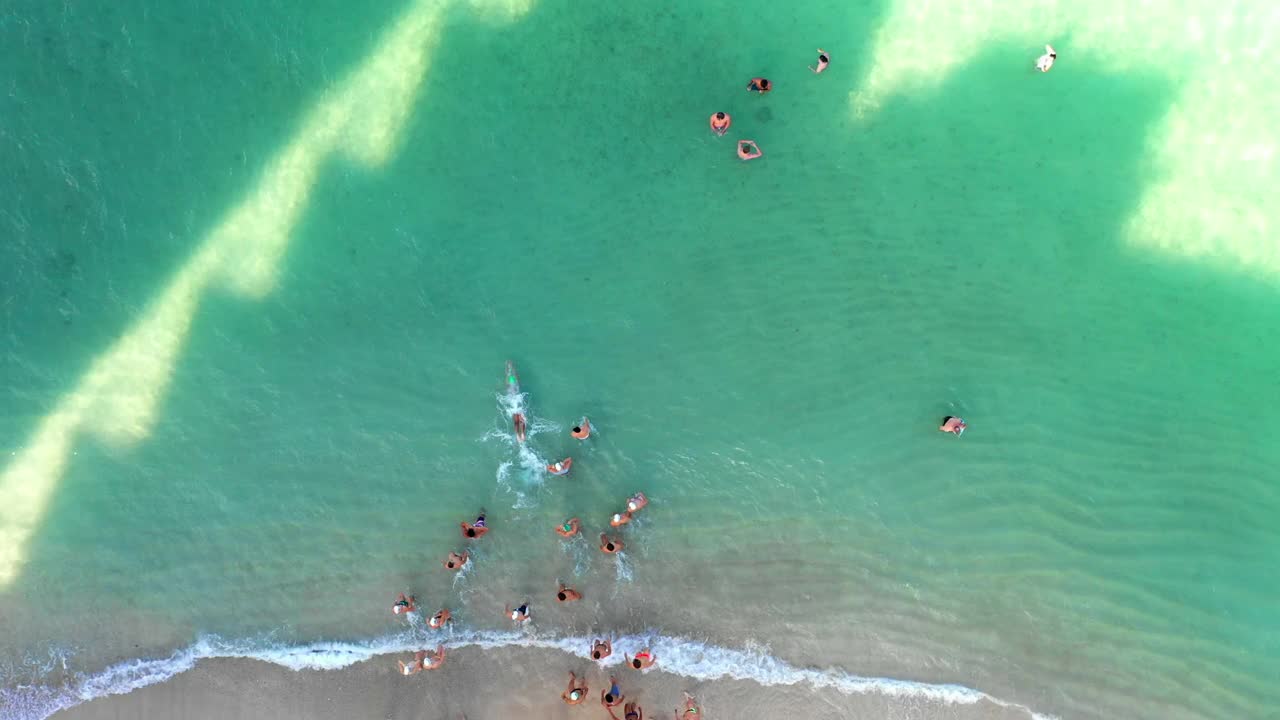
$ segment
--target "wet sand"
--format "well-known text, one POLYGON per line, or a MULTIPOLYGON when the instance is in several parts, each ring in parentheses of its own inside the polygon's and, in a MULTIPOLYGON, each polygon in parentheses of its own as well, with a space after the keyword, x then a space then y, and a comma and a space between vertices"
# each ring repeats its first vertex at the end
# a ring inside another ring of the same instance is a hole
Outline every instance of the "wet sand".
POLYGON ((835 720, 902 718, 949 720, 1027 720, 1029 713, 984 701, 969 705, 942 704, 921 699, 874 694, 854 695, 803 685, 764 687, 752 681, 726 679, 700 683, 656 669, 643 673, 617 666, 604 669, 563 652, 525 648, 481 649, 470 647, 449 652, 444 668, 406 678, 398 674, 397 656, 384 656, 340 670, 300 672, 256 660, 216 659, 202 661, 192 670, 161 683, 126 694, 97 699, 54 715, 59 720, 129 720, 153 718, 200 720, 255 720, 266 718, 421 720, 472 720, 518 718, 542 719, 608 717, 599 703, 599 691, 607 685, 609 672, 616 673, 625 696, 640 703, 646 718, 672 718, 685 690, 699 698, 705 718, 799 717, 835 720), (588 680, 588 701, 569 707, 560 700, 571 669, 588 680))

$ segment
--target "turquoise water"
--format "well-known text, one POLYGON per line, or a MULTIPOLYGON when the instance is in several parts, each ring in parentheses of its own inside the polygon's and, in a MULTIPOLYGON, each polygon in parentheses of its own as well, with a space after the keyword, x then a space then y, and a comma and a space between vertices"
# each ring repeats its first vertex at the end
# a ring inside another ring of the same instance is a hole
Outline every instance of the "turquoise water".
POLYGON ((1077 27, 1049 76, 1026 72, 1040 46, 1002 33, 922 87, 883 91, 870 111, 850 99, 878 76, 902 7, 828 3, 786 12, 718 3, 592 9, 546 0, 533 4, 144 4, 135 9, 31 8, 12 11, 0 28, 19 61, 6 68, 0 254, 4 338, 1 497, 10 578, 1 590, 3 683, 56 686, 129 657, 162 657, 206 634, 252 643, 360 642, 390 631, 386 605, 404 588, 479 630, 500 628, 503 603, 552 593, 556 577, 573 579, 590 599, 577 614, 549 607, 540 628, 551 634, 650 629, 727 648, 762 647, 795 666, 973 687, 1045 713, 1074 717, 1258 717, 1278 699, 1268 680, 1280 672, 1280 629, 1271 613, 1278 553, 1274 380, 1280 288, 1263 264, 1245 265, 1231 251, 1259 244, 1256 227, 1225 227, 1221 254, 1193 257, 1176 231, 1154 246, 1133 226, 1154 187, 1182 175, 1153 145, 1194 79, 1183 71, 1214 46, 1180 48, 1167 67, 1116 68, 1077 27), (637 488, 653 497, 619 566, 549 533, 564 516, 579 515, 593 532, 637 488), (460 543, 455 526, 485 506, 494 527, 468 576, 455 581, 435 563, 460 543), (517 362, 535 428, 526 454, 513 447, 499 395, 506 359, 517 362), (943 414, 963 414, 971 428, 960 441, 933 430, 943 414), (766 157, 744 165, 732 153, 735 137, 757 139, 766 157), (705 118, 721 108, 735 117, 729 138, 709 135, 705 118), (819 43, 833 54, 832 69, 817 78, 804 68, 819 43), (579 448, 566 431, 585 412, 599 431, 579 448), (543 478, 542 462, 573 454, 570 478, 543 478), (763 98, 741 88, 760 73, 778 88, 763 98))

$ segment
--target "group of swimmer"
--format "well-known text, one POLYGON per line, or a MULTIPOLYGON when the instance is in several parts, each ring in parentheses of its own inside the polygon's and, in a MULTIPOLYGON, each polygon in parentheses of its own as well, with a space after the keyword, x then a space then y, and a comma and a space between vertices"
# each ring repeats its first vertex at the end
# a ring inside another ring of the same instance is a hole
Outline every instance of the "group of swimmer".
MULTIPOLYGON (((600 702, 614 720, 643 720, 644 714, 637 702, 626 702, 616 677, 610 677, 610 688, 601 691, 600 702), (613 710, 623 704, 623 716, 619 719, 613 710)), ((425 670, 436 670, 445 662, 445 647, 441 644, 433 651, 422 650, 415 653, 412 662, 397 661, 402 675, 413 675, 425 670)), ((609 523, 615 530, 627 524, 650 502, 643 492, 637 492, 627 498, 624 511, 612 513, 609 523)), ((570 671, 569 685, 561 696, 565 704, 576 705, 584 702, 588 689, 586 681, 570 671)), ((478 540, 490 532, 483 507, 473 522, 460 522, 461 535, 467 540, 478 540)), ((650 648, 644 648, 633 656, 625 655, 626 664, 637 670, 646 670, 656 664, 657 658, 650 648)), ((530 603, 526 600, 517 607, 504 606, 504 615, 518 627, 531 619, 530 603)), ((610 555, 622 552, 626 546, 620 537, 602 531, 599 537, 599 551, 610 555)), ((700 707, 692 696, 685 692, 685 707, 676 709, 676 720, 696 720, 701 717, 700 707)), ((465 548, 461 553, 452 550, 441 563, 446 569, 455 572, 462 570, 471 560, 465 548)), ((583 528, 579 518, 573 516, 554 529, 555 533, 565 539, 575 538, 583 528)), ((416 611, 416 596, 400 593, 392 607, 394 615, 410 614, 416 611)), ((601 661, 612 655, 612 643, 609 638, 593 640, 589 653, 593 660, 601 661)), ((518 404, 511 414, 516 441, 523 444, 527 436, 527 422, 518 404)), ((571 603, 582 599, 582 593, 560 581, 555 595, 557 603, 571 603)), ((452 620, 448 608, 441 608, 426 621, 431 630, 441 630, 452 620)), ((584 442, 592 435, 589 419, 584 417, 570 430, 570 437, 584 442)), ((507 362, 507 392, 510 397, 519 398, 519 386, 513 363, 507 362)), ((573 462, 572 457, 568 457, 545 467, 551 475, 568 475, 573 462)))
MULTIPOLYGON (((754 140, 744 139, 737 142, 737 156, 744 161, 753 160, 763 156, 763 152, 754 140)), ((709 122, 712 132, 719 136, 724 136, 731 126, 732 118, 729 113, 719 111, 712 114, 709 122)), ((1046 45, 1044 54, 1037 59, 1035 68, 1043 73, 1049 72, 1057 58, 1057 53, 1051 45, 1046 45)), ((772 91, 773 85, 769 79, 761 77, 753 77, 746 86, 748 91, 763 95, 772 91)), ((817 64, 808 67, 815 75, 824 72, 830 66, 830 56, 824 49, 818 48, 817 64)))

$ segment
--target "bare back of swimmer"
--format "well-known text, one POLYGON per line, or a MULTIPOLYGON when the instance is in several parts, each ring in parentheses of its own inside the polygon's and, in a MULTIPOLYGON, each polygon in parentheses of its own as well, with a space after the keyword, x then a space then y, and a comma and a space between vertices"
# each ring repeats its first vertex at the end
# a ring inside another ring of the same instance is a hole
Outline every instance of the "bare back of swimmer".
POLYGON ((460 525, 463 536, 470 539, 478 539, 488 532, 488 530, 485 519, 485 513, 482 509, 474 523, 461 522, 460 525))
POLYGON ((524 443, 526 439, 526 422, 523 413, 513 413, 513 421, 515 432, 518 442, 524 443))
POLYGON ((622 551, 626 545, 619 539, 610 537, 603 532, 600 536, 600 547, 601 551, 607 554, 615 554, 622 551))
POLYGON ((571 538, 577 535, 580 530, 580 523, 579 519, 575 517, 566 521, 554 531, 563 538, 571 538))
POLYGON ((469 553, 464 551, 462 554, 451 552, 446 560, 441 562, 448 570, 456 571, 461 570, 462 567, 466 565, 469 560, 469 553))
POLYGON ((584 415, 579 424, 574 426, 571 430, 571 435, 574 439, 584 440, 590 437, 591 431, 591 427, 588 419, 584 415))
POLYGON ((819 52, 818 61, 816 67, 810 65, 810 69, 816 74, 823 72, 829 65, 830 59, 827 53, 822 49, 818 47, 818 54, 819 52))
POLYGON ((602 660, 610 656, 612 652, 611 640, 606 638, 602 640, 597 640, 593 642, 591 654, 592 659, 598 661, 602 660))

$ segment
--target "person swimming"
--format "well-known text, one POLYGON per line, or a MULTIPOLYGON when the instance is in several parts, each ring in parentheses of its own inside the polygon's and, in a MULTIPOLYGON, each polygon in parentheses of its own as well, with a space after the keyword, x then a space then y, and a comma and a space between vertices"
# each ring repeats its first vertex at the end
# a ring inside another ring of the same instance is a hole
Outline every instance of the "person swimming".
POLYGON ((546 471, 551 474, 557 476, 563 476, 568 474, 571 468, 573 461, 571 457, 568 457, 563 460, 546 466, 546 471))
POLYGON ((474 523, 469 523, 465 522, 460 523, 463 536, 472 539, 478 539, 488 532, 485 520, 485 513, 483 508, 474 523))
POLYGON ((617 683, 616 677, 610 676, 610 688, 606 691, 602 690, 601 701, 606 708, 623 703, 624 697, 617 683))
POLYGON ((1045 53, 1039 57, 1036 62, 1036 69, 1043 73, 1049 72, 1056 60, 1057 54, 1052 45, 1045 45, 1045 53))
POLYGON ((946 433, 953 433, 958 437, 962 435, 967 426, 963 419, 955 416, 945 416, 939 430, 946 433))
POLYGON ((559 588, 556 595, 557 601, 562 603, 567 602, 573 602, 581 599, 583 595, 574 589, 567 586, 563 583, 559 583, 559 588))
POLYGON ((555 529, 556 533, 565 538, 571 538, 578 534, 580 530, 580 523, 579 519, 575 517, 565 521, 563 524, 555 529))
POLYGON ((524 443, 526 439, 526 422, 523 413, 513 413, 513 422, 516 436, 519 443, 524 443))
POLYGON ((737 147, 737 154, 743 161, 747 161, 757 159, 763 155, 762 151, 756 143, 752 140, 739 140, 737 147))
POLYGON ((406 596, 402 591, 398 597, 392 608, 393 614, 406 614, 411 613, 415 610, 414 601, 416 600, 415 596, 410 595, 406 596))
POLYGON ((819 48, 817 50, 819 54, 816 67, 810 65, 810 69, 816 74, 820 73, 827 69, 830 62, 830 59, 827 53, 823 49, 819 48))
POLYGON ((461 555, 455 552, 450 552, 448 558, 443 563, 446 568, 450 570, 457 571, 467 564, 469 560, 469 553, 464 551, 461 555))
POLYGON ((724 136, 730 127, 732 120, 730 114, 723 112, 717 112, 710 116, 710 126, 713 132, 719 136, 724 136))
POLYGON ((751 79, 747 86, 747 90, 763 94, 770 92, 772 88, 772 84, 768 79, 757 77, 751 79))
POLYGON ((441 609, 428 620, 428 626, 433 629, 442 629, 446 623, 450 622, 451 616, 451 612, 447 609, 441 609))
POLYGON ((612 652, 612 648, 611 639, 607 639, 593 641, 591 656, 593 660, 600 661, 610 656, 612 652))
POLYGON ((610 520, 610 525, 615 528, 626 524, 631 521, 632 515, 630 511, 622 513, 617 513, 613 514, 610 520))
POLYGON ((579 424, 574 426, 571 430, 571 436, 576 439, 583 440, 587 439, 591 433, 591 427, 588 419, 584 416, 581 420, 579 424))
POLYGON ((638 670, 644 670, 654 665, 656 658, 647 647, 636 653, 634 657, 629 657, 624 654, 624 658, 629 665, 638 670))
POLYGON ((573 671, 570 671, 568 685, 562 696, 566 704, 573 705, 577 705, 584 701, 589 688, 583 678, 580 682, 573 671))
POLYGON ((607 535, 601 532, 600 539, 600 550, 607 554, 614 554, 622 551, 625 546, 621 540, 616 538, 611 538, 607 535))
POLYGON ((627 500, 627 506, 628 512, 634 513, 644 508, 648 503, 647 497, 645 496, 643 492, 637 492, 627 500))
POLYGON ((530 609, 526 601, 517 608, 513 610, 507 605, 505 612, 514 623, 519 624, 527 621, 531 618, 530 609))

